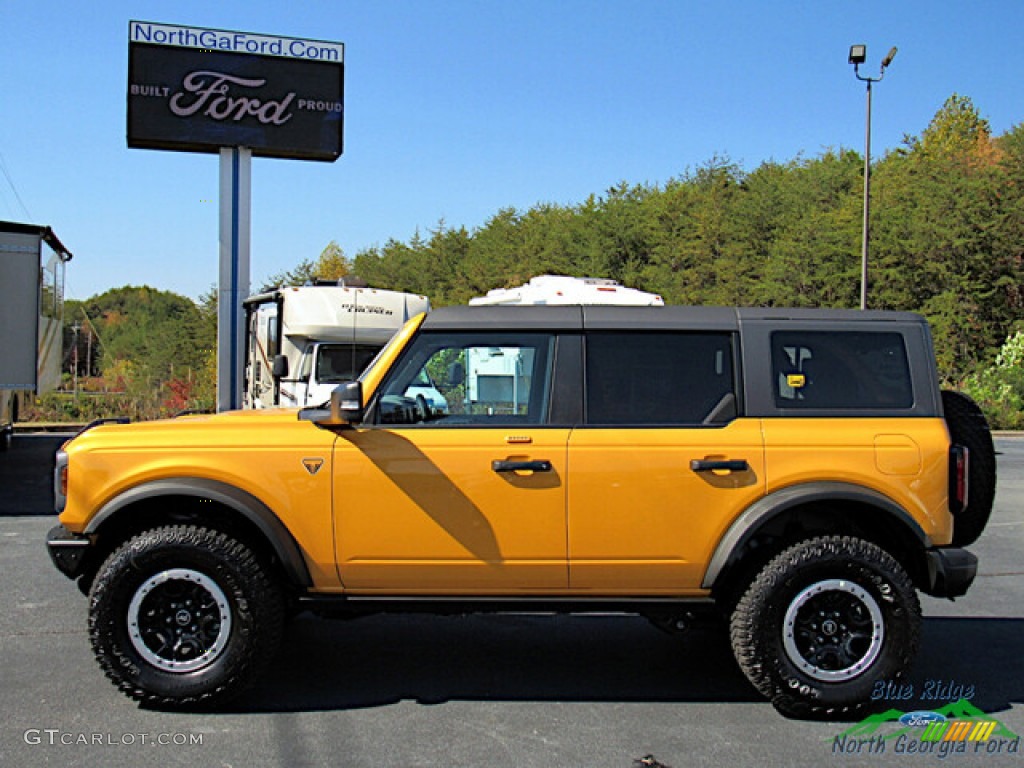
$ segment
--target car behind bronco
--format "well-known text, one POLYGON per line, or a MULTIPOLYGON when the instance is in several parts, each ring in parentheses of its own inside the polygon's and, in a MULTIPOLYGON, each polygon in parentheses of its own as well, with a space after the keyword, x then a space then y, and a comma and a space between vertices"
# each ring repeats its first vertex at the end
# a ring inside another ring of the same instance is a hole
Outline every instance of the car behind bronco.
POLYGON ((725 615, 737 663, 754 686, 787 715, 838 716, 864 706, 876 682, 899 680, 917 651, 921 614, 917 592, 956 598, 968 591, 978 562, 965 548, 981 534, 992 506, 996 463, 987 424, 971 400, 939 389, 928 325, 917 314, 826 310, 567 306, 446 308, 410 320, 355 383, 342 384, 321 408, 219 414, 87 429, 57 455, 56 488, 61 523, 47 539, 54 563, 89 595, 89 633, 99 664, 124 693, 157 706, 222 701, 258 678, 273 657, 289 614, 302 609, 347 617, 375 611, 617 611, 647 615, 662 626, 680 628, 701 611, 725 615), (416 392, 428 380, 447 400, 439 409, 416 392))

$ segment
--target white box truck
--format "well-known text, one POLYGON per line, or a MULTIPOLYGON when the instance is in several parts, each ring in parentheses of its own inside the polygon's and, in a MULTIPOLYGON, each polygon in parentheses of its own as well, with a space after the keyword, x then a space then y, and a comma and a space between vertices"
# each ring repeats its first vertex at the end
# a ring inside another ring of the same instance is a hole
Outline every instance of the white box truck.
POLYGON ((361 281, 344 278, 336 283, 286 287, 249 297, 244 302, 247 327, 247 350, 243 408, 300 407, 327 402, 333 389, 340 383, 355 379, 404 323, 413 316, 430 310, 429 300, 424 296, 369 287, 361 281))
POLYGON ((60 380, 63 345, 63 304, 65 264, 73 257, 49 227, 4 221, 0 221, 0 360, 0 450, 8 449, 13 435, 13 426, 26 402, 36 395, 55 389, 60 380))

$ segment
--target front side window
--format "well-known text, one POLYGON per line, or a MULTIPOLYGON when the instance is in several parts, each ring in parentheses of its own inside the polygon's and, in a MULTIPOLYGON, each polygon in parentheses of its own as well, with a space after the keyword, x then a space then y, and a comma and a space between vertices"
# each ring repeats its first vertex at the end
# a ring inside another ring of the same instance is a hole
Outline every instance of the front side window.
POLYGON ((554 340, 551 334, 466 333, 462 334, 420 334, 381 387, 376 408, 376 421, 383 424, 488 425, 543 424, 547 418, 554 340))
POLYGON ((589 425, 717 425, 727 423, 737 415, 731 333, 644 332, 640 333, 591 333, 586 336, 586 418, 589 425))
POLYGON ((830 331, 796 332, 776 332, 771 335, 772 359, 776 406, 781 408, 830 409, 910 409, 914 403, 910 371, 902 334, 890 332, 830 331))

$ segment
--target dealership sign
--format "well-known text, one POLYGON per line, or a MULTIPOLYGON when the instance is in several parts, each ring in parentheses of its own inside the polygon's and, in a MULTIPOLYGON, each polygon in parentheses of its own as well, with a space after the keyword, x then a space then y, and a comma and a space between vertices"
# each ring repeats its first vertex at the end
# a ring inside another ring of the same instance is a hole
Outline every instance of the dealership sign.
POLYGON ((218 153, 221 147, 247 147, 257 156, 334 161, 342 154, 344 46, 338 43, 136 21, 129 22, 127 138, 129 147, 218 153))

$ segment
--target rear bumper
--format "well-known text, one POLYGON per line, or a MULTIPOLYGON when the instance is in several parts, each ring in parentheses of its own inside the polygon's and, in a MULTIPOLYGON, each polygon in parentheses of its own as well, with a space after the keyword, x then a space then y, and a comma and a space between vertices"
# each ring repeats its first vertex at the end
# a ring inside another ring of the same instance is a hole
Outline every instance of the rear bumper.
POLYGON ((968 550, 957 548, 937 548, 926 551, 928 571, 928 588, 924 591, 931 596, 952 598, 964 595, 972 584, 977 572, 978 558, 968 550))
POLYGON ((57 525, 49 531, 47 537, 47 547, 52 560, 57 569, 70 579, 77 579, 83 572, 87 554, 90 550, 92 543, 89 537, 75 534, 68 530, 62 525, 57 525))

